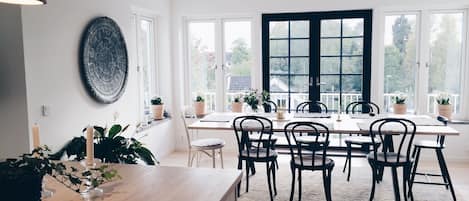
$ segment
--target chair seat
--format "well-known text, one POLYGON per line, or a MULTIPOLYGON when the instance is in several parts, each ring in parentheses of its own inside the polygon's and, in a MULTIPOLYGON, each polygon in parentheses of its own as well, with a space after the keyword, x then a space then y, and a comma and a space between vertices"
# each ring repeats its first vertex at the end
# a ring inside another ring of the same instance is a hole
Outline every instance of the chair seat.
POLYGON ((265 160, 277 158, 278 154, 276 151, 271 149, 269 152, 269 155, 267 155, 267 150, 266 148, 251 148, 248 152, 247 150, 243 150, 241 153, 241 158, 260 159, 265 159, 265 160), (259 154, 259 155, 256 154, 260 153, 259 154), (259 149, 259 151, 257 150, 259 149), (249 151, 249 155, 248 154, 249 151))
MULTIPOLYGON (((370 136, 353 136, 345 138, 345 143, 358 144, 373 144, 372 140, 370 136)), ((376 144, 381 144, 380 140, 378 138, 374 138, 376 139, 374 140, 376 144)))
POLYGON ((445 146, 435 141, 427 140, 421 140, 423 141, 418 141, 414 143, 414 146, 420 148, 437 149, 443 149, 445 146))
POLYGON ((412 162, 413 159, 409 159, 412 161, 406 161, 406 156, 395 154, 397 153, 392 153, 388 152, 386 155, 386 161, 385 158, 385 154, 383 153, 377 153, 377 158, 375 158, 374 153, 371 153, 367 155, 368 160, 375 162, 381 165, 388 166, 401 166, 406 165, 412 162))
POLYGON ((214 149, 223 147, 225 145, 225 141, 221 139, 215 138, 207 138, 205 139, 201 139, 195 140, 191 142, 191 146, 197 148, 205 148, 214 149))
POLYGON ((327 157, 326 156, 324 166, 323 164, 323 160, 324 156, 318 155, 313 156, 311 155, 303 155, 303 165, 301 165, 301 161, 299 156, 294 157, 295 165, 303 167, 305 169, 320 169, 324 167, 330 167, 334 166, 334 161, 330 158, 327 157), (314 167, 313 164, 313 159, 314 161, 314 167))

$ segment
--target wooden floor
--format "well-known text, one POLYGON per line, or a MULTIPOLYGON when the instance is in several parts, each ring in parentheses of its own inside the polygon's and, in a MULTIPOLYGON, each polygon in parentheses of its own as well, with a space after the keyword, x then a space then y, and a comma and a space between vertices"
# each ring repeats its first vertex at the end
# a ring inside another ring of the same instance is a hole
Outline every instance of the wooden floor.
MULTIPOLYGON (((453 182, 455 188, 458 193, 458 200, 469 201, 469 180, 469 163, 450 163, 448 164, 453 182)), ((161 159, 160 160, 162 166, 187 166, 187 152, 175 152, 161 159)), ((224 164, 225 168, 236 168, 237 162, 235 153, 224 153, 224 164)), ((438 171, 438 165, 423 161, 419 164, 419 168, 424 171, 438 171)), ((367 162, 362 158, 358 158, 353 161, 352 167, 359 167, 368 166, 367 162)), ((207 168, 211 168, 211 160, 207 157, 202 157, 200 163, 200 167, 207 168)), ((340 157, 333 158, 336 162, 336 168, 342 170, 345 158, 340 157)), ((283 160, 288 162, 290 156, 286 155, 282 155, 278 160, 283 160)), ((217 160, 217 168, 220 168, 219 158, 217 160)))

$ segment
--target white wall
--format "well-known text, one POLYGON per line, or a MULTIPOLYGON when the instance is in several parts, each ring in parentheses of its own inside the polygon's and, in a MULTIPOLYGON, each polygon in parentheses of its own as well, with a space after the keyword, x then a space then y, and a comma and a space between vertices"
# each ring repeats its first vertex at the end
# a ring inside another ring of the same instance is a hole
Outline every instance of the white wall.
MULTIPOLYGON (((383 41, 381 34, 383 23, 382 12, 386 10, 407 10, 427 8, 454 8, 469 7, 467 0, 453 0, 449 2, 445 0, 355 0, 348 1, 338 0, 297 0, 293 1, 285 0, 203 0, 175 0, 173 3, 173 34, 178 39, 173 41, 173 55, 174 53, 173 62, 175 65, 175 80, 187 80, 188 76, 184 77, 185 68, 184 63, 184 26, 185 19, 190 18, 244 16, 248 16, 253 18, 254 27, 253 32, 256 37, 253 46, 255 56, 260 57, 261 53, 261 13, 322 11, 364 9, 373 9, 372 76, 372 100, 376 102, 381 102, 382 86, 383 75, 375 69, 381 66, 377 55, 382 55, 381 41, 383 41)), ((448 139, 448 156, 449 160, 459 160, 469 161, 468 153, 469 149, 463 142, 469 140, 468 134, 464 133, 469 126, 457 126, 459 130, 463 132, 461 136, 448 139)), ((175 86, 179 97, 177 101, 180 106, 184 104, 184 82, 175 82, 175 86)), ((257 75, 252 74, 257 83, 253 86, 261 86, 261 59, 257 57, 257 64, 253 70, 257 75)), ((183 150, 187 147, 184 139, 182 129, 178 129, 177 150, 183 150)), ((220 134, 226 139, 232 139, 228 143, 233 144, 233 133, 220 134)), ((202 135, 211 136, 215 135, 206 132, 198 132, 202 135)))
MULTIPOLYGON (((168 108, 172 111, 172 80, 171 76, 170 43, 170 0, 164 0, 63 0, 50 0, 46 6, 22 7, 22 22, 24 46, 24 59, 26 75, 28 120, 32 123, 39 123, 41 130, 41 143, 49 145, 54 151, 75 136, 80 136, 82 128, 88 125, 110 125, 113 121, 114 114, 119 113, 118 122, 132 125, 132 129, 126 133, 134 133, 135 125, 139 122, 137 74, 136 67, 136 45, 135 26, 132 22, 132 11, 142 9, 157 16, 158 56, 159 75, 157 75, 160 86, 159 94, 163 95, 168 108), (107 105, 96 103, 86 92, 79 73, 79 48, 81 35, 88 23, 94 18, 100 16, 107 16, 115 20, 120 27, 126 40, 130 59, 128 83, 124 93, 120 100, 113 104, 107 105), (50 109, 50 115, 46 117, 41 116, 41 105, 47 105, 50 109)), ((174 143, 172 120, 165 122, 137 135, 137 137, 147 134, 142 140, 150 146, 155 153, 160 156, 165 155, 173 151, 174 143)), ((2 137, 0 142, 2 149, 5 142, 2 137)), ((23 146, 29 146, 26 139, 23 146)), ((22 127, 28 126, 23 123, 22 127)))
POLYGON ((28 123, 26 105, 26 88, 24 64, 22 36, 21 15, 21 9, 17 6, 0 4, 0 19, 9 19, 7 20, 0 20, 0 27, 2 27, 0 33, 0 122, 0 158, 5 157, 14 157, 21 153, 28 151, 29 146, 28 131, 27 127, 28 123))

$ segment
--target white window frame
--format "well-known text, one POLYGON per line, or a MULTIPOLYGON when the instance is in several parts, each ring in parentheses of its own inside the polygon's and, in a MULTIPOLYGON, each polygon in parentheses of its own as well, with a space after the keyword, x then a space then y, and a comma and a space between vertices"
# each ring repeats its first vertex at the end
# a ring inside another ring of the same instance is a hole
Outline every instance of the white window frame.
POLYGON ((158 18, 156 14, 146 11, 142 9, 134 9, 133 16, 133 23, 135 30, 135 53, 136 51, 135 59, 136 71, 138 75, 138 106, 139 118, 140 122, 144 123, 148 123, 151 119, 151 109, 146 109, 145 107, 144 100, 148 101, 144 96, 144 88, 143 75, 142 64, 140 59, 142 52, 141 45, 139 42, 139 38, 141 34, 140 28, 140 24, 141 20, 146 20, 152 23, 151 37, 152 41, 150 43, 151 46, 150 49, 152 57, 150 59, 151 66, 150 73, 150 98, 158 94, 159 90, 158 77, 159 73, 158 42, 158 18))
POLYGON ((222 86, 216 88, 215 112, 221 112, 225 111, 226 106, 225 104, 226 86, 224 78, 225 71, 224 67, 225 63, 224 53, 225 49, 224 38, 224 22, 248 21, 251 22, 251 49, 253 57, 252 57, 254 65, 251 68, 251 87, 258 89, 262 80, 259 76, 261 70, 259 57, 260 59, 260 45, 261 47, 259 29, 256 28, 259 23, 252 15, 228 15, 224 16, 211 16, 189 17, 184 17, 184 24, 183 33, 184 37, 183 42, 184 50, 184 76, 185 80, 184 87, 184 104, 191 105, 195 97, 191 97, 192 90, 190 85, 191 81, 190 51, 189 31, 189 23, 200 22, 211 22, 215 23, 215 39, 216 71, 216 86, 222 86))
MULTIPOLYGON (((417 15, 416 35, 417 43, 416 52, 417 56, 418 70, 417 70, 415 102, 416 108, 416 114, 423 114, 434 115, 427 113, 427 101, 429 70, 426 66, 429 62, 429 39, 430 35, 429 31, 430 27, 430 15, 436 13, 463 13, 463 37, 461 65, 461 98, 460 113, 454 115, 452 119, 469 119, 469 93, 465 91, 469 88, 469 81, 463 78, 469 78, 469 43, 469 13, 469 8, 465 7, 457 7, 453 8, 446 8, 442 9, 438 8, 427 8, 406 10, 402 10, 397 8, 392 10, 385 10, 379 13, 383 16, 379 17, 382 24, 384 24, 385 17, 389 15, 412 14, 417 15)), ((378 70, 380 77, 384 78, 384 31, 384 26, 380 26, 379 29, 380 36, 378 56, 380 68, 378 70)), ((384 83, 380 83, 379 94, 384 94, 384 83)), ((381 107, 384 107, 384 99, 378 99, 381 107)), ((383 78, 378 81, 380 82, 384 82, 383 78)))

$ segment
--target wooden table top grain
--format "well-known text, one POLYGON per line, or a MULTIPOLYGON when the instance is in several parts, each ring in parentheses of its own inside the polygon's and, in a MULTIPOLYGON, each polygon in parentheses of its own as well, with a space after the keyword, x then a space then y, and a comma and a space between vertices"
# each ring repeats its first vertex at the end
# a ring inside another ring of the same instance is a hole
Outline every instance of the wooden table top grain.
MULTIPOLYGON (((122 179, 112 182, 104 184, 100 187, 104 190, 104 196, 94 200, 113 201, 184 201, 190 200, 193 201, 213 201, 228 200, 237 184, 241 179, 242 175, 241 171, 230 169, 217 169, 195 168, 175 167, 153 166, 131 165, 113 164, 112 167, 117 169, 122 179)), ((46 187, 55 193, 51 198, 43 199, 45 201, 82 201, 81 195, 67 188, 53 178, 48 176, 45 180, 46 187)))

